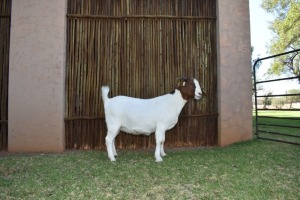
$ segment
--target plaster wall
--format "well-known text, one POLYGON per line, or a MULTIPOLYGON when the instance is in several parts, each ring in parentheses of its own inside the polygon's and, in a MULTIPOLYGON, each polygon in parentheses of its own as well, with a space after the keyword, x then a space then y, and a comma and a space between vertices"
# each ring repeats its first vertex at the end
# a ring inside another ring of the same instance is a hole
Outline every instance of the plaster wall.
POLYGON ((39 152, 43 151, 52 152, 59 152, 64 150, 64 78, 66 31, 66 0, 12 0, 11 27, 10 51, 9 82, 8 131, 8 150, 12 152, 39 152))
POLYGON ((252 139, 252 103, 251 60, 250 24, 249 7, 249 0, 218 0, 217 11, 217 15, 218 63, 218 108, 219 112, 218 127, 218 144, 221 146, 229 145, 235 142, 252 139))

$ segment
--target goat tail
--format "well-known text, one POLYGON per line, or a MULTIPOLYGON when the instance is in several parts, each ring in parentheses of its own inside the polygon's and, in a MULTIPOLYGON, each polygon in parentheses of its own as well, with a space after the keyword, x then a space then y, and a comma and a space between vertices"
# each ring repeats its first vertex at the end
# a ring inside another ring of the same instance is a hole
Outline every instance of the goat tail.
POLYGON ((101 89, 102 93, 102 97, 104 104, 106 103, 109 98, 108 99, 109 87, 107 86, 102 86, 101 89))

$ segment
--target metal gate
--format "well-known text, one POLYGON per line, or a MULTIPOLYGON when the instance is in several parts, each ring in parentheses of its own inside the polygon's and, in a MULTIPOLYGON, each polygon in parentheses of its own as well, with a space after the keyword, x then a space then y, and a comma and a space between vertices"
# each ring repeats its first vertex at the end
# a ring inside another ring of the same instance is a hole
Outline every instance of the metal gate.
POLYGON ((283 78, 268 80, 256 81, 256 67, 260 62, 274 58, 286 55, 291 55, 289 62, 293 62, 293 60, 299 54, 300 49, 291 51, 271 56, 259 59, 256 60, 253 66, 254 80, 255 120, 255 133, 258 139, 262 139, 286 143, 300 145, 300 108, 281 108, 277 107, 269 108, 266 106, 259 108, 258 103, 259 99, 264 98, 262 99, 285 97, 287 98, 300 96, 300 93, 284 94, 258 94, 258 86, 260 85, 272 83, 277 82, 284 82, 282 81, 297 79, 299 82, 299 90, 300 88, 300 77, 298 76, 283 78))
MULTIPOLYGON (((100 92, 100 87, 105 84, 109 85, 111 89, 110 96, 123 95, 141 98, 151 98, 168 93, 175 88, 177 76, 191 76, 197 78, 207 95, 201 102, 189 102, 182 111, 177 125, 166 134, 166 146, 188 146, 215 145, 217 141, 217 77, 216 54, 216 0, 165 1, 157 0, 150 1, 130 0, 68 0, 67 27, 66 93, 65 125, 66 129, 66 149, 98 149, 105 148, 106 127, 104 118, 103 105, 100 92)), ((137 136, 121 133, 116 140, 117 148, 145 148, 155 146, 154 136, 137 136)))
POLYGON ((8 78, 9 60, 10 28, 10 24, 11 4, 11 0, 0 0, 0 150, 7 150, 8 140, 8 78))

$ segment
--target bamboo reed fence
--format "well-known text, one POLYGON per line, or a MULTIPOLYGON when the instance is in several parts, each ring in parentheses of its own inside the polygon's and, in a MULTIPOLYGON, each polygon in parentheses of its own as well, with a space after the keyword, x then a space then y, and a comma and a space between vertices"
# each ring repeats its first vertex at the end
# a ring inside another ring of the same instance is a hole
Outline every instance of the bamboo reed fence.
POLYGON ((8 77, 9 59, 9 55, 10 33, 10 22, 11 4, 11 0, 0 0, 0 150, 7 150, 8 140, 8 84, 8 77))
MULTIPOLYGON (((106 127, 100 89, 105 83, 111 87, 110 96, 123 95, 141 98, 150 98, 170 92, 177 86, 176 79, 181 76, 190 76, 198 79, 207 96, 198 102, 192 101, 188 102, 181 114, 177 125, 171 130, 167 132, 165 145, 169 147, 188 146, 213 145, 217 144, 217 83, 216 42, 216 0, 150 0, 68 0, 67 29, 66 89, 65 116, 66 149, 101 149, 105 148, 106 127)), ((146 148, 155 146, 154 136, 137 136, 121 133, 116 140, 117 148, 146 148)))

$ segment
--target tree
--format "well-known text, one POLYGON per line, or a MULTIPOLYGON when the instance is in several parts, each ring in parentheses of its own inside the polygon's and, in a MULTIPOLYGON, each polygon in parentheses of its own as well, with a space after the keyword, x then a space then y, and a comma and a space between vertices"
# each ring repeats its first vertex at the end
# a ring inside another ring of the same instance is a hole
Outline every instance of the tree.
POLYGON ((272 105, 273 105, 277 108, 281 109, 285 103, 286 99, 285 97, 274 97, 276 98, 272 98, 272 105))
POLYGON ((272 98, 269 97, 269 95, 272 95, 272 92, 268 91, 270 92, 265 93, 265 97, 263 97, 263 109, 267 109, 267 105, 268 106, 272 104, 272 98))
MULTIPOLYGON (((268 48, 271 54, 277 54, 291 50, 298 49, 300 48, 300 29, 299 31, 300 23, 300 0, 263 0, 261 6, 264 9, 269 13, 274 14, 275 20, 270 24, 270 28, 275 34, 268 48)), ((292 75, 299 77, 299 84, 300 82, 300 53, 296 54, 282 56, 275 58, 271 68, 269 69, 268 74, 271 75, 279 75, 283 74, 292 75)))
MULTIPOLYGON (((252 86, 253 90, 252 91, 252 95, 254 95, 254 66, 255 62, 256 64, 255 67, 255 71, 257 72, 260 67, 262 62, 260 61, 257 62, 257 64, 256 61, 260 58, 253 59, 253 55, 254 47, 251 47, 251 53, 252 61, 251 59, 252 66, 251 64, 252 68, 252 86)), ((259 86, 257 86, 256 90, 259 91, 259 90, 263 90, 263 88, 260 84, 259 86)), ((258 79, 256 76, 256 81, 258 81, 258 79)))
POLYGON ((287 97, 287 101, 290 105, 290 108, 292 108, 292 104, 295 103, 300 102, 300 97, 299 93, 300 95, 300 90, 298 89, 294 89, 287 91, 287 94, 298 94, 294 96, 289 96, 287 97))

